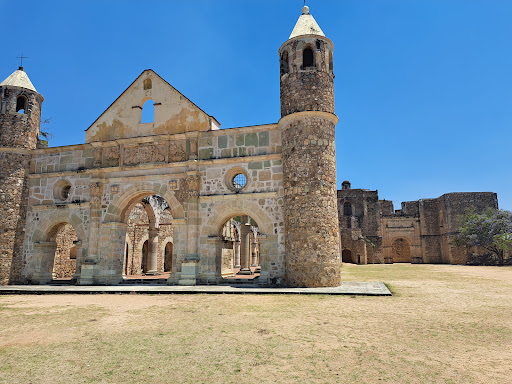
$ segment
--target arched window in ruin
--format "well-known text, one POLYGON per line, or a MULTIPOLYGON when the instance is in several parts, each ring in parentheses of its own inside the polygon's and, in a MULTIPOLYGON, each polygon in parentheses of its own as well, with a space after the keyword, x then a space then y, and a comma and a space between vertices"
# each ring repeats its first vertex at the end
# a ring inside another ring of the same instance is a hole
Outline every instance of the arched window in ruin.
POLYGON ((154 121, 154 117, 155 111, 154 102, 151 98, 144 103, 144 104, 142 108, 141 115, 141 123, 153 123, 154 121))
POLYGON ((289 73, 289 61, 288 52, 286 51, 284 51, 281 57, 281 76, 282 76, 287 73, 289 73))
POLYGON ((303 68, 314 67, 314 54, 312 49, 308 47, 309 48, 304 49, 303 54, 303 68))
POLYGON ((27 99, 25 96, 21 95, 17 97, 16 106, 16 112, 21 113, 26 113, 27 103, 27 99))

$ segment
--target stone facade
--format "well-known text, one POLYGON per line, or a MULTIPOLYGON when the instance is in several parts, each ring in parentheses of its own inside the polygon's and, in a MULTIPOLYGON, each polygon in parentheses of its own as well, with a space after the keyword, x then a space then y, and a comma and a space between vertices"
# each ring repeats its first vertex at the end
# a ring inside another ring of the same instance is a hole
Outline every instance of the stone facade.
POLYGON ((350 183, 344 181, 344 188, 338 191, 338 212, 343 261, 357 264, 410 262, 415 263, 473 264, 489 253, 484 249, 476 247, 469 249, 457 248, 453 243, 453 236, 457 234, 466 212, 482 213, 487 209, 498 209, 497 194, 488 192, 468 193, 449 193, 434 199, 424 199, 402 203, 401 210, 394 210, 392 201, 380 200, 377 191, 350 188, 350 183))

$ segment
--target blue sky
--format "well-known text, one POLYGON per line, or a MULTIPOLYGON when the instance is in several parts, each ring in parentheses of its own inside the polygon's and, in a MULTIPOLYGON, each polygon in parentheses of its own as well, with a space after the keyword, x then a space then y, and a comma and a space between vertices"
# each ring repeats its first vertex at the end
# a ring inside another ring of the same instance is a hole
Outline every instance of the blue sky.
MULTIPOLYGON (((444 193, 460 191, 497 191, 501 208, 512 209, 512 0, 308 0, 311 12, 325 33, 335 44, 334 58, 336 111, 341 120, 336 130, 338 185, 345 179, 350 180, 353 188, 379 189, 379 197, 393 200, 397 209, 401 201, 438 197, 444 193)), ((152 1, 108 0, 66 1, 0 0, 3 36, 0 54, 0 78, 4 79, 17 68, 21 51, 27 56, 24 66, 34 85, 44 97, 43 118, 51 118, 52 146, 83 143, 85 130, 144 69, 153 69, 204 110, 218 119, 224 128, 277 122, 280 118, 278 48, 288 37, 301 11, 302 0, 240 0, 152 1)))

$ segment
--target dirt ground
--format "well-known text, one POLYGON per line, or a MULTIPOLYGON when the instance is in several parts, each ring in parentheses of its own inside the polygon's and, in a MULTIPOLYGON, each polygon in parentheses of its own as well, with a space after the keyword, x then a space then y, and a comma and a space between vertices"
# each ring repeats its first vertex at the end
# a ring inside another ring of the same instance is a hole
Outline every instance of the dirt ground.
POLYGON ((342 275, 345 281, 385 281, 394 293, 393 297, 257 295, 77 295, 0 296, 0 383, 341 383, 512 383, 512 268, 408 264, 359 266, 344 264, 342 275))

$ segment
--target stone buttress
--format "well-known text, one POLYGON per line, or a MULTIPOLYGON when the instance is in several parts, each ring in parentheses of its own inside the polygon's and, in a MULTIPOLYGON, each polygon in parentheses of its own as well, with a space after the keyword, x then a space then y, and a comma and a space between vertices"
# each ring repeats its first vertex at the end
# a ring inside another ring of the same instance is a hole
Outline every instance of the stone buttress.
POLYGON ((283 162, 285 203, 286 259, 286 281, 289 286, 302 287, 337 286, 341 284, 340 275, 341 270, 339 228, 337 213, 336 161, 335 154, 335 126, 338 120, 334 110, 333 63, 332 58, 333 44, 323 33, 314 19, 309 13, 309 8, 305 7, 289 39, 280 48, 281 119, 279 123, 283 137, 283 162))
POLYGON ((21 67, 0 84, 0 284, 22 282, 22 253, 28 197, 28 180, 27 176, 30 168, 31 150, 36 149, 39 135, 41 107, 43 98, 35 89, 22 67, 21 67))

